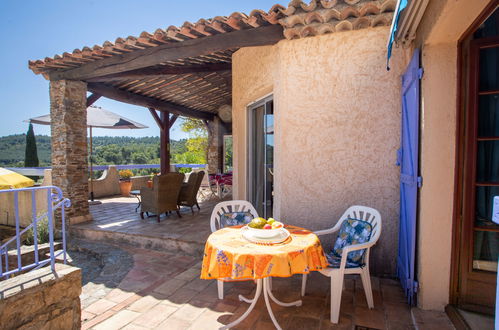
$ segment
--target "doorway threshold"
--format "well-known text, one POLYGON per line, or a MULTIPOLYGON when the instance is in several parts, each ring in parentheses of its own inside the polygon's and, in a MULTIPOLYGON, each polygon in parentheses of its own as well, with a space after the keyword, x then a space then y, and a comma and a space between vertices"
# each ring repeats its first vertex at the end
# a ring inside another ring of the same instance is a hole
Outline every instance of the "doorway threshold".
POLYGON ((494 330, 494 317, 492 316, 469 311, 464 310, 451 305, 448 305, 445 310, 453 324, 458 330, 464 329, 469 330, 494 330))

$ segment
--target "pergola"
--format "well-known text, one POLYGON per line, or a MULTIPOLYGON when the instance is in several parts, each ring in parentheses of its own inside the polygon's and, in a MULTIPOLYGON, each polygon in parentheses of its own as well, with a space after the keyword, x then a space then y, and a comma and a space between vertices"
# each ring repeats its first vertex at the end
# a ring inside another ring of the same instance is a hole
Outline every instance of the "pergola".
MULTIPOLYGON (((389 25, 395 0, 387 0, 381 3, 370 0, 314 0, 307 4, 298 0, 291 2, 287 8, 276 4, 268 11, 254 10, 248 15, 236 12, 227 17, 220 16, 210 19, 202 19, 195 23, 186 22, 180 27, 171 26, 164 30, 160 28, 153 33, 143 32, 137 37, 118 38, 114 43, 106 41, 103 45, 83 48, 42 60, 30 61, 28 66, 35 74, 41 74, 50 81, 52 144, 52 168, 54 185, 60 186, 73 203, 68 217, 73 221, 84 221, 89 218, 87 193, 86 107, 103 97, 148 108, 159 127, 161 134, 161 173, 169 172, 169 130, 179 115, 203 120, 209 128, 209 151, 221 149, 223 132, 232 130, 232 124, 222 114, 232 103, 231 69, 232 53, 243 47, 272 45, 285 38, 292 39, 339 31, 358 29, 368 26, 389 25), (92 93, 87 99, 87 91, 92 93)), ((221 151, 219 156, 209 156, 208 165, 214 170, 221 168, 221 151)))
MULTIPOLYGON (((217 150, 222 146, 223 132, 230 132, 232 128, 230 122, 221 120, 219 116, 220 109, 231 105, 231 56, 240 47, 271 45, 284 38, 282 26, 277 23, 283 14, 284 7, 276 5, 268 12, 255 10, 248 16, 237 12, 228 17, 218 17, 193 23, 187 22, 180 27, 170 26, 166 30, 158 29, 154 33, 142 32, 139 37, 118 38, 114 43, 107 41, 101 46, 86 47, 42 60, 30 61, 29 66, 34 73, 41 74, 50 81, 50 88, 52 127, 52 161, 53 183, 63 189, 73 203, 70 219, 77 222, 86 220, 89 216, 87 201, 87 165, 85 109, 101 97, 145 107, 153 116, 160 129, 161 153, 161 173, 167 173, 170 167, 169 129, 180 115, 203 120, 208 127, 210 144, 215 145, 217 150), (87 91, 92 93, 87 99, 87 91)), ((221 153, 215 157, 208 157, 217 159, 221 157, 221 153)), ((221 167, 216 163, 214 170, 221 167)))

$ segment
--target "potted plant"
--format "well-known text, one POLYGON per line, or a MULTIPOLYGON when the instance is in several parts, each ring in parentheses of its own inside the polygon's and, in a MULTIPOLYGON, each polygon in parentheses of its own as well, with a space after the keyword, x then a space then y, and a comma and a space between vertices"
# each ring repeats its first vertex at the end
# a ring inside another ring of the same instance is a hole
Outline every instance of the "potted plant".
POLYGON ((133 172, 131 170, 125 169, 127 170, 123 170, 119 171, 120 183, 119 181, 121 194, 126 197, 130 196, 131 186, 132 186, 131 177, 133 176, 133 172))

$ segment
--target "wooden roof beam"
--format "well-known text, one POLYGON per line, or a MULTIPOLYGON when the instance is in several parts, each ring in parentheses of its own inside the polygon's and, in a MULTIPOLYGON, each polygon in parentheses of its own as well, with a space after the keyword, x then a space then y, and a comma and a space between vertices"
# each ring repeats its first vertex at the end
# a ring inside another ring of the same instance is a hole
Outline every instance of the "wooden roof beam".
POLYGON ((134 51, 124 54, 114 56, 85 64, 80 67, 63 71, 57 71, 49 73, 49 80, 56 80, 67 79, 72 80, 86 80, 92 78, 134 70, 152 66, 168 61, 204 55, 208 55, 216 52, 245 47, 268 45, 273 45, 284 38, 282 25, 272 25, 262 27, 225 33, 194 39, 178 42, 167 43, 159 46, 134 51))
POLYGON ((124 72, 87 79, 86 82, 100 82, 138 79, 151 78, 167 75, 174 75, 191 73, 208 72, 230 71, 232 64, 230 63, 207 63, 202 65, 182 66, 160 66, 150 67, 124 72))
POLYGON ((102 96, 96 93, 94 93, 92 94, 91 95, 87 97, 87 107, 88 107, 94 104, 94 103, 102 96))
POLYGON ((100 83, 89 83, 86 88, 93 93, 97 93, 105 97, 122 102, 155 109, 159 111, 169 112, 173 114, 205 120, 213 120, 214 114, 190 108, 170 102, 155 99, 126 91, 100 83))

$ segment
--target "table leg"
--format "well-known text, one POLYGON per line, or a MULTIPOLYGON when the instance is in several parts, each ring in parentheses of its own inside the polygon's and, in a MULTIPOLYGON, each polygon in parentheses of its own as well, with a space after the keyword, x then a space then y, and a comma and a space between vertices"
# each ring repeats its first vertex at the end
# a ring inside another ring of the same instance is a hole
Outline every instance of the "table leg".
POLYGON ((257 287, 255 295, 253 299, 249 299, 239 294, 239 300, 251 304, 247 311, 239 318, 235 321, 219 329, 228 329, 238 324, 245 319, 252 310, 257 301, 260 296, 262 289, 267 309, 270 316, 276 329, 282 330, 276 319, 274 315, 271 307, 269 298, 277 304, 284 307, 298 306, 302 306, 302 301, 298 300, 293 302, 287 303, 282 302, 275 298, 271 291, 271 277, 266 278, 257 280, 257 287))
POLYGON ((138 204, 136 208, 135 207, 135 212, 137 212, 141 205, 141 200, 139 196, 141 195, 134 195, 137 199, 138 200, 138 204))
POLYGON ((230 329, 230 328, 235 326, 244 320, 249 314, 253 309, 260 296, 262 289, 262 279, 258 279, 257 281, 257 285, 256 292, 254 297, 251 301, 251 305, 249 307, 243 315, 233 322, 220 328, 220 330, 230 329))

